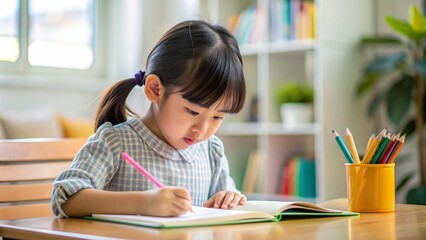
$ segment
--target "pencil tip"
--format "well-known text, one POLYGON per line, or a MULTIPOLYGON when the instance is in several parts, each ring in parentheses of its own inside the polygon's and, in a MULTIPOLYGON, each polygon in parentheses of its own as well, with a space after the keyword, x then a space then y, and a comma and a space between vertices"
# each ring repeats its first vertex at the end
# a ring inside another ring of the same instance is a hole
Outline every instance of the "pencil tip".
POLYGON ((340 135, 334 130, 332 130, 332 134, 334 137, 338 137, 340 135))

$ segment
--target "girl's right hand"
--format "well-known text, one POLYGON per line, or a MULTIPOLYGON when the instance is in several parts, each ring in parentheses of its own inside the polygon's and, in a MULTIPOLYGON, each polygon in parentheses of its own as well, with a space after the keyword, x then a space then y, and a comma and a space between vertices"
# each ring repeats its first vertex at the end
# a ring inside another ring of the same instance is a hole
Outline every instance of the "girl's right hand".
POLYGON ((167 217, 176 216, 182 215, 189 211, 193 212, 192 211, 191 198, 189 193, 187 189, 183 188, 171 187, 162 187, 153 189, 143 192, 144 196, 139 206, 138 212, 141 214, 155 216, 167 217))

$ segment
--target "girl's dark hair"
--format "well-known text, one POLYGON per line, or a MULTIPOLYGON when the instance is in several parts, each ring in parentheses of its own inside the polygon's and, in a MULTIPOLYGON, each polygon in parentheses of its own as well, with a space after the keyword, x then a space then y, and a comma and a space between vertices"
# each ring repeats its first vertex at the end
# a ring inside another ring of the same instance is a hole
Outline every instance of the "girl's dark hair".
MULTIPOLYGON (((147 61, 145 77, 151 74, 158 75, 165 89, 165 98, 174 93, 180 93, 183 98, 202 107, 209 107, 220 100, 226 112, 231 114, 240 112, 245 102, 246 89, 243 71, 243 65, 237 42, 230 32, 220 25, 212 25, 206 22, 197 20, 181 22, 165 33, 155 46, 148 56, 147 61)), ((126 121, 126 114, 136 115, 126 106, 126 98, 136 84, 133 78, 118 82, 107 90, 100 103, 96 116, 95 129, 106 122, 110 122, 114 125, 126 121)))

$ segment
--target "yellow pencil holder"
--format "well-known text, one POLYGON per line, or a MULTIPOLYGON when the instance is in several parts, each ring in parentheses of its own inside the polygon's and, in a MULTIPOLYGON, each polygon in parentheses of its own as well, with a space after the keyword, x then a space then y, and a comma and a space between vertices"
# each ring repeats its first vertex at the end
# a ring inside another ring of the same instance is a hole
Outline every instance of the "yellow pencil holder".
POLYGON ((348 205, 348 211, 359 212, 395 212, 395 173, 394 175, 395 164, 352 164, 346 163, 346 176, 348 205))

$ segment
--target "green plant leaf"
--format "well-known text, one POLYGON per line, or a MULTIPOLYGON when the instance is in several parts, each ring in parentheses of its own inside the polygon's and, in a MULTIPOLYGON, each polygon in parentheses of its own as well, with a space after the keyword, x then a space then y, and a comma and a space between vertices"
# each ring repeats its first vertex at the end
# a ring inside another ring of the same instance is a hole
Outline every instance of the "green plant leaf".
POLYGON ((379 73, 381 74, 392 71, 400 65, 404 63, 405 60, 407 55, 405 51, 400 52, 377 57, 365 65, 363 70, 364 74, 379 73))
POLYGON ((407 138, 411 136, 411 135, 415 133, 416 128, 415 123, 415 119, 412 119, 408 121, 404 127, 403 127, 401 132, 406 135, 407 138))
POLYGON ((400 45, 401 44, 401 40, 400 39, 395 37, 396 36, 386 36, 382 35, 384 36, 373 36, 363 37, 361 40, 361 44, 362 46, 375 45, 392 44, 396 44, 400 45))
POLYGON ((389 26, 398 33, 409 38, 410 39, 414 40, 414 32, 410 25, 405 21, 394 18, 394 17, 389 16, 385 18, 385 19, 389 26))
POLYGON ((363 94, 370 89, 374 87, 381 75, 377 74, 366 74, 364 75, 363 75, 360 82, 357 87, 357 91, 356 92, 357 96, 359 96, 363 94))
POLYGON ((312 88, 305 86, 307 87, 302 87, 301 90, 303 94, 303 100, 301 101, 305 102, 310 103, 314 101, 314 92, 312 88))
POLYGON ((276 94, 277 100, 280 105, 284 103, 288 103, 313 102, 314 95, 312 86, 306 84, 302 84, 295 81, 288 81, 277 87, 276 94))
POLYGON ((413 31, 418 33, 422 33, 426 31, 426 21, 425 17, 416 6, 412 5, 409 7, 408 20, 409 24, 413 30, 413 31))
POLYGON ((399 126, 402 120, 408 112, 410 104, 412 101, 412 92, 414 88, 415 83, 413 78, 405 75, 405 76, 394 84, 389 91, 387 97, 387 101, 386 99, 388 117, 395 126, 399 126))
POLYGON ((386 94, 384 91, 383 93, 379 93, 374 96, 370 103, 368 110, 368 115, 369 117, 373 117, 375 115, 379 108, 381 104, 384 100, 386 96, 386 94))
MULTIPOLYGON (((408 138, 415 133, 416 129, 415 118, 415 116, 407 122, 404 127, 403 127, 401 132, 406 134, 408 138)), ((423 116, 426 116, 426 95, 424 95, 423 98, 423 116)), ((426 117, 424 117, 423 120, 424 123, 426 123, 426 117)))
POLYGON ((415 32, 413 36, 413 38, 418 46, 420 43, 421 45, 422 39, 426 37, 426 32, 419 33, 415 32))

